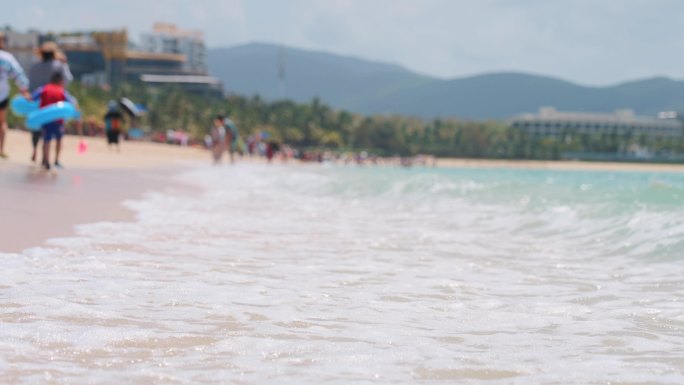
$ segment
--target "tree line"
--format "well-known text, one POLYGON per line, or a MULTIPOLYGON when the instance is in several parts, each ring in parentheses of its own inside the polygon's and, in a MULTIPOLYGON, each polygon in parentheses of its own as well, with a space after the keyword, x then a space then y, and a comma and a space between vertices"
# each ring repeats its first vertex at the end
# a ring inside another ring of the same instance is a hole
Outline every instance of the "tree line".
MULTIPOLYGON (((227 115, 238 125, 242 136, 268 131, 272 140, 303 149, 324 149, 336 151, 367 151, 383 156, 428 154, 443 157, 510 159, 538 159, 549 160, 560 159, 566 153, 623 153, 636 145, 656 153, 684 154, 684 138, 675 138, 619 135, 615 134, 579 134, 569 131, 558 137, 535 136, 500 121, 473 121, 457 119, 437 119, 428 121, 413 117, 377 115, 366 116, 332 108, 316 98, 307 104, 286 100, 268 102, 257 96, 250 97, 231 95, 224 98, 208 97, 189 93, 175 87, 146 87, 134 84, 124 85, 114 90, 82 86, 76 82, 69 86, 69 90, 79 101, 84 117, 101 121, 109 100, 124 96, 146 107, 147 114, 136 124, 153 132, 182 129, 198 140, 205 137, 217 113, 227 115)), ((22 123, 14 117, 9 124, 22 123)))

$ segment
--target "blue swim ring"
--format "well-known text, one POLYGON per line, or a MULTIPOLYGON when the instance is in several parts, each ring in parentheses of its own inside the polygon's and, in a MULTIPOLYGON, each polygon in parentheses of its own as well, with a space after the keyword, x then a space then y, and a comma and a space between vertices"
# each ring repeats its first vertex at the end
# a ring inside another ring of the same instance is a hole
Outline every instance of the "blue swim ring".
POLYGON ((10 106, 14 114, 21 116, 25 116, 39 109, 39 101, 31 101, 20 95, 15 95, 11 100, 10 106))
POLYGON ((39 131, 45 124, 59 120, 76 119, 80 117, 80 113, 71 102, 59 102, 40 109, 29 114, 27 120, 27 127, 32 131, 39 131))

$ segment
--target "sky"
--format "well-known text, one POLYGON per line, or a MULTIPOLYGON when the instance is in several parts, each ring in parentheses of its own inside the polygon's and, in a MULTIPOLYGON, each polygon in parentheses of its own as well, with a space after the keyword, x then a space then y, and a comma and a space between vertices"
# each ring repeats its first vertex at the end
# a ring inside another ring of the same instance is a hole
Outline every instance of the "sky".
POLYGON ((57 31, 126 28, 134 39, 158 21, 175 23, 182 28, 203 30, 209 47, 222 47, 254 42, 268 42, 398 64, 416 72, 442 78, 453 78, 494 72, 515 71, 556 77, 586 85, 600 86, 656 76, 684 79, 684 1, 678 0, 199 0, 191 1, 169 0, 119 0, 115 1, 81 0, 24 0, 2 4, 0 14, 0 26, 8 25, 17 30, 35 29, 57 31))

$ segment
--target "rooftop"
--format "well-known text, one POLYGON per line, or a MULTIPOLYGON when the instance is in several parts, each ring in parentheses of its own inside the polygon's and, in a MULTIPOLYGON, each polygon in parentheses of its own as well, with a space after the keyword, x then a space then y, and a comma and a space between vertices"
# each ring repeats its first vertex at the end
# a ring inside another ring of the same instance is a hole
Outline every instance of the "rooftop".
POLYGON ((542 107, 537 114, 524 114, 514 117, 513 120, 518 121, 540 121, 565 122, 569 121, 576 122, 604 123, 653 124, 671 124, 679 126, 680 124, 676 119, 676 113, 664 113, 660 114, 661 118, 641 116, 635 115, 634 111, 627 109, 617 110, 611 113, 562 112, 550 107, 542 107))
POLYGON ((156 22, 153 27, 153 33, 156 34, 166 35, 168 36, 180 38, 189 38, 201 40, 203 39, 203 32, 196 30, 184 30, 179 28, 174 24, 156 22))
POLYGON ((219 79, 210 76, 190 75, 163 75, 143 74, 140 79, 144 82, 151 83, 165 83, 188 84, 196 84, 219 85, 222 83, 219 79))
POLYGON ((154 60, 162 60, 183 62, 187 59, 185 55, 180 54, 164 53, 141 52, 139 51, 126 51, 126 59, 154 60))

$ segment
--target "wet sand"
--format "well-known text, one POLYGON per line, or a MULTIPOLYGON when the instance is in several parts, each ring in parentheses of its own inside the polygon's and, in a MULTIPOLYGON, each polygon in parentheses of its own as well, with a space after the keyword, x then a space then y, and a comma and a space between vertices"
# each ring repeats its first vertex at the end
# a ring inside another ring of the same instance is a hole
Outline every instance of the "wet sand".
POLYGON ((73 235, 74 225, 99 221, 134 221, 133 213, 121 205, 122 201, 139 197, 147 191, 173 189, 179 190, 190 189, 173 178, 177 171, 200 164, 206 164, 209 156, 205 151, 159 144, 123 142, 121 153, 108 150, 102 138, 88 138, 89 150, 80 156, 76 151, 79 137, 65 137, 62 161, 66 169, 46 171, 30 162, 30 136, 25 132, 10 131, 5 148, 10 158, 0 162, 0 252, 19 252, 26 248, 40 245, 49 238, 73 235))

